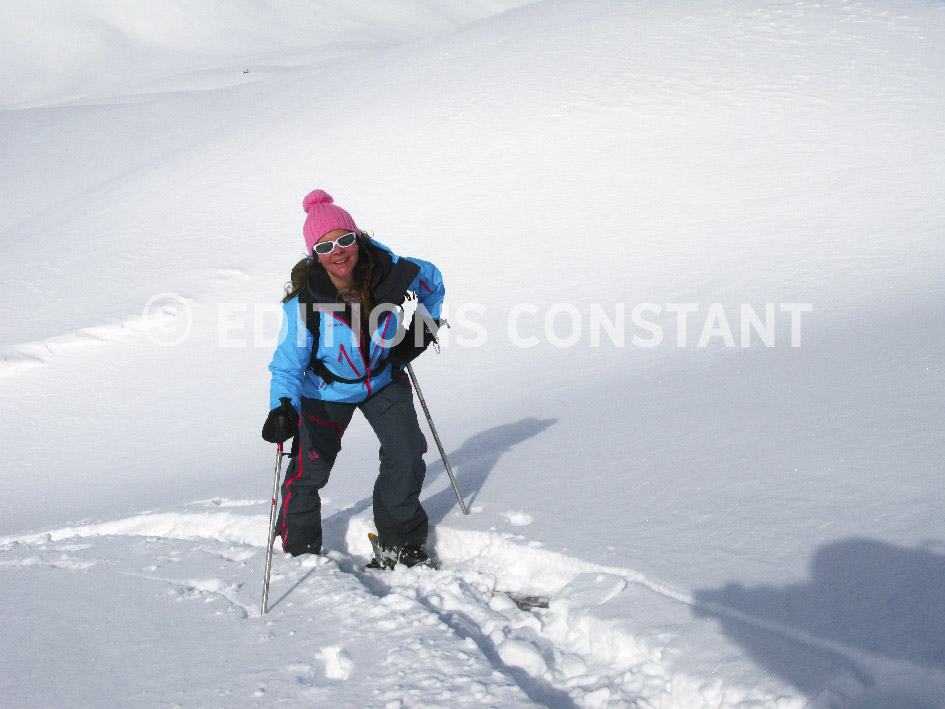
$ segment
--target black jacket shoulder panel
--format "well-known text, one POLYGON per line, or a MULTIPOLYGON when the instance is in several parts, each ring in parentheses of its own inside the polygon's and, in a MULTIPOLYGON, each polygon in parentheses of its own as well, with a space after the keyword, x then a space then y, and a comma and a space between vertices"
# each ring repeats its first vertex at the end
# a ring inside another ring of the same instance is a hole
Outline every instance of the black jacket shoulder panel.
POLYGON ((374 280, 374 290, 377 304, 386 303, 397 305, 403 304, 410 285, 421 270, 419 265, 407 259, 399 258, 395 263, 391 254, 386 250, 368 243, 366 248, 370 248, 375 261, 376 269, 374 280))

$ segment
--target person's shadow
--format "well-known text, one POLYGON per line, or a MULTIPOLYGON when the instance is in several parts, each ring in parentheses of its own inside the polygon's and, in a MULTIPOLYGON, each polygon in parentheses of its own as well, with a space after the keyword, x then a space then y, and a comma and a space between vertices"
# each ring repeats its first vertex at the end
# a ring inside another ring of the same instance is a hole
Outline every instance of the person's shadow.
POLYGON ((780 587, 767 586, 749 587, 731 582, 720 588, 695 591, 695 614, 718 618, 725 633, 748 650, 757 663, 813 698, 828 691, 839 675, 856 676, 859 684, 838 706, 861 707, 945 707, 945 557, 927 548, 908 549, 869 539, 855 538, 825 545, 816 552, 811 563, 809 581, 780 587))
MULTIPOLYGON (((480 491, 502 455, 510 451, 517 445, 540 434, 555 423, 557 419, 540 419, 533 417, 527 417, 514 423, 499 425, 481 432, 467 439, 459 449, 446 455, 467 509, 473 505, 480 491)), ((438 523, 459 503, 451 485, 446 489, 422 501, 432 526, 438 523)), ((442 458, 428 465, 426 484, 446 473, 442 458)), ((431 453, 438 453, 432 435, 428 435, 431 453)))
MULTIPOLYGON (((516 422, 492 427, 468 438, 459 449, 446 454, 467 508, 471 507, 483 486, 503 454, 511 450, 517 445, 540 434, 555 423, 558 419, 540 419, 533 417, 526 417, 516 422)), ((372 507, 372 499, 369 495, 352 506, 338 512, 323 521, 326 539, 331 536, 335 544, 340 542, 349 519, 372 507)), ((432 527, 441 522, 450 511, 459 505, 451 484, 447 489, 421 500, 432 527)), ((445 473, 446 469, 436 447, 434 438, 429 430, 424 430, 429 445, 428 462, 436 455, 435 462, 428 463, 424 488, 445 473)))

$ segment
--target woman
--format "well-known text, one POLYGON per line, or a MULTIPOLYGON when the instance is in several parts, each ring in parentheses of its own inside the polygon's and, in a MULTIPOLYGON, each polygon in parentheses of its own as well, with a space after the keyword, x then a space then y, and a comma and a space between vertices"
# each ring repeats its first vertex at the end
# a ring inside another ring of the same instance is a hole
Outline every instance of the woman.
POLYGON ((433 564, 423 547, 428 535, 428 517, 418 501, 425 473, 426 440, 420 430, 404 366, 435 337, 431 329, 421 328, 421 341, 414 343, 413 326, 405 338, 397 309, 411 293, 418 299, 418 310, 437 322, 445 292, 439 270, 427 261, 399 257, 358 229, 350 214, 333 203, 331 195, 316 189, 302 201, 307 217, 302 229, 309 255, 294 267, 284 302, 284 317, 280 339, 271 363, 271 410, 262 431, 263 439, 278 444, 296 436, 282 488, 282 503, 276 527, 288 554, 320 554, 322 541, 320 489, 326 484, 354 410, 360 409, 380 441, 380 471, 373 490, 373 509, 380 553, 373 564, 389 567, 398 562, 411 566, 420 563, 433 564))

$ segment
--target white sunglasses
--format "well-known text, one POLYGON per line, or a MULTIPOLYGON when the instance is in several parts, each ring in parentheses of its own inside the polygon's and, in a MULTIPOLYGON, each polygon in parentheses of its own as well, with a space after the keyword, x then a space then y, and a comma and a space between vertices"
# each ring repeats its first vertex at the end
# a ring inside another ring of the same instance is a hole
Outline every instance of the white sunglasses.
POLYGON ((356 232, 349 232, 339 236, 335 241, 329 240, 320 242, 314 245, 313 252, 319 255, 328 255, 332 253, 336 244, 341 248, 345 248, 349 247, 355 243, 357 236, 356 232))

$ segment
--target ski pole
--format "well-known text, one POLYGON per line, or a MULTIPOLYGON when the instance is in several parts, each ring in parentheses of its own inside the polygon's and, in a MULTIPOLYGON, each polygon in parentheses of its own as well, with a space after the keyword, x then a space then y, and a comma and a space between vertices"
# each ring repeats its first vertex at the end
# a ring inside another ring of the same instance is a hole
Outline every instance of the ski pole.
POLYGON ((431 416, 414 373, 411 363, 407 363, 406 367, 412 384, 417 394, 444 464, 461 509, 464 516, 469 514, 461 495, 457 484, 446 455, 437 433, 431 416))
POLYGON ((277 450, 275 474, 272 494, 269 527, 265 573, 264 584, 261 608, 261 615, 266 615, 268 607, 268 597, 273 545, 275 533, 276 503, 277 504, 278 487, 281 476, 281 466, 283 454, 283 444, 279 442, 277 450))

